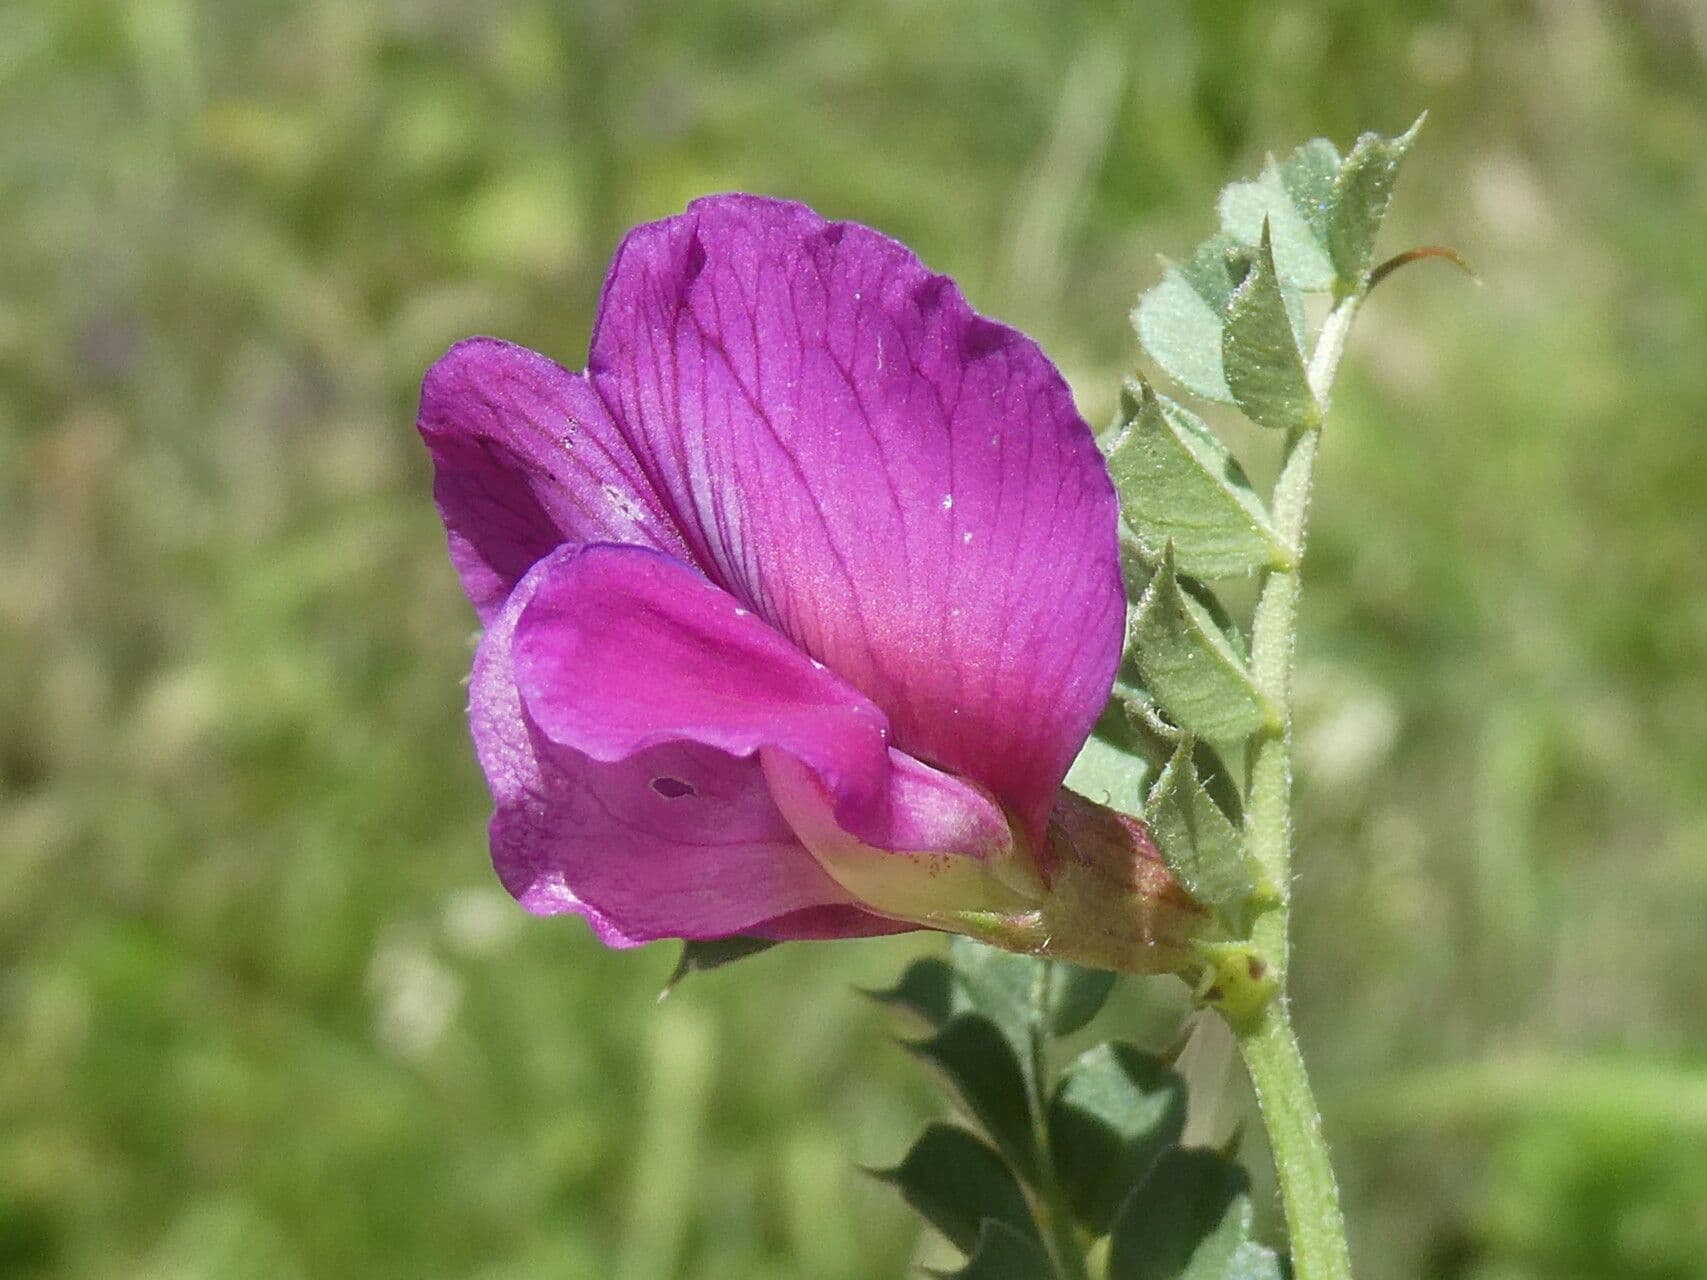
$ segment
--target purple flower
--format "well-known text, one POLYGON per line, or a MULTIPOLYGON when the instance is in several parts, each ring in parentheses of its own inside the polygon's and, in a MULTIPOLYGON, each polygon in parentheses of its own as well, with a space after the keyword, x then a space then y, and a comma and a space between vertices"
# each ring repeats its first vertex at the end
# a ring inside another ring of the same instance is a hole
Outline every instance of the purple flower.
POLYGON ((907 248, 861 225, 827 222, 802 205, 730 194, 630 232, 609 270, 584 375, 514 345, 480 337, 458 344, 426 374, 419 416, 453 559, 485 626, 469 695, 474 742, 497 805, 490 836, 498 876, 529 911, 581 913, 608 944, 748 934, 780 939, 867 935, 927 925, 1124 968, 1152 968, 1199 915, 1163 870, 1142 826, 1061 790, 1062 778, 1106 702, 1121 651, 1124 613, 1115 496, 1100 455, 1057 370, 1025 335, 973 313, 952 280, 928 272, 907 248), (1102 931, 1097 946, 1059 939, 1102 931))

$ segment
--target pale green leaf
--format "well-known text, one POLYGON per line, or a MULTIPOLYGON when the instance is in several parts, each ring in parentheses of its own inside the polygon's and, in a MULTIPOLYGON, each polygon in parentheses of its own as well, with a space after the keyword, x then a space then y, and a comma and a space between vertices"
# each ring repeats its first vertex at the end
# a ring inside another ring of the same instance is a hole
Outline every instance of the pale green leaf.
POLYGON ((1251 250, 1221 234, 1203 242, 1186 264, 1168 266, 1161 282, 1144 294, 1131 318, 1144 348, 1162 369, 1182 385, 1212 401, 1234 402, 1222 368, 1222 332, 1229 300, 1248 269, 1251 250))
POLYGON ((1371 132, 1360 137, 1342 164, 1334 185, 1328 242, 1337 271, 1348 287, 1361 285, 1371 268, 1377 235, 1387 212, 1399 168, 1422 124, 1420 117, 1410 130, 1396 138, 1384 138, 1371 132))
POLYGON ((1126 522, 1154 559, 1170 539, 1182 572, 1206 578, 1239 576, 1258 568, 1289 563, 1291 557, 1272 528, 1269 517, 1238 463, 1200 420, 1177 403, 1158 397, 1146 383, 1122 396, 1128 423, 1113 445, 1108 461, 1126 522))
POLYGON ((1173 722, 1185 730, 1219 744, 1235 742, 1276 721, 1276 714, 1256 685, 1249 670, 1207 610, 1180 587, 1170 549, 1135 612, 1131 634, 1134 658, 1149 692, 1173 722))
POLYGON ((1301 212, 1317 242, 1326 246, 1331 218, 1333 188, 1341 162, 1337 149, 1328 139, 1318 138, 1306 142, 1297 147, 1280 166, 1280 176, 1293 206, 1301 212))
MULTIPOLYGON (((1260 243, 1265 219, 1272 229, 1274 259, 1280 281, 1291 290, 1324 291, 1333 287, 1335 268, 1323 236, 1311 215, 1319 215, 1324 155, 1307 144, 1282 166, 1271 159, 1257 178, 1225 187, 1217 204, 1223 231, 1253 248, 1260 243)), ((1328 168, 1325 175, 1331 186, 1333 170, 1328 168)))
POLYGON ((1124 724, 1124 713, 1116 707, 1103 718, 1111 721, 1110 730, 1093 732, 1067 772, 1064 784, 1075 792, 1105 806, 1128 812, 1138 812, 1150 782, 1158 767, 1138 754, 1137 734, 1124 724))
POLYGON ((1152 837, 1174 877, 1193 899, 1219 913, 1225 921, 1238 923, 1256 890, 1240 835, 1219 806, 1199 782, 1191 742, 1183 742, 1153 788, 1143 814, 1152 837))

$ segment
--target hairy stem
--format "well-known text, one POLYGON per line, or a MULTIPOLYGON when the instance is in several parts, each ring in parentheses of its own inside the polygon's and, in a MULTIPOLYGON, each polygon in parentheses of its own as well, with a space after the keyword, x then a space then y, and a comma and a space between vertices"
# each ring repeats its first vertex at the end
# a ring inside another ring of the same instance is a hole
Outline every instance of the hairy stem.
MULTIPOLYGON (((1270 1139, 1291 1242, 1296 1280, 1349 1280, 1351 1273, 1343 1216, 1314 1098, 1292 1027, 1286 992, 1290 922, 1292 680, 1302 564, 1313 473, 1320 433, 1319 423, 1291 433, 1271 503, 1275 529, 1292 553, 1290 566, 1267 573, 1252 623, 1252 673, 1259 687, 1281 714, 1281 726, 1258 737, 1252 748, 1246 816, 1246 851, 1280 904, 1257 920, 1252 939, 1281 989, 1276 1001, 1247 1024, 1235 1028, 1270 1139)), ((1326 320, 1308 369, 1311 387, 1324 413, 1352 320, 1362 293, 1343 298, 1326 320)))
POLYGON ((1337 1186, 1299 1047, 1293 1032, 1288 1005, 1283 995, 1239 1035, 1239 1047, 1254 1085, 1273 1154, 1291 1242, 1293 1271, 1298 1280, 1349 1280, 1352 1273, 1337 1186))

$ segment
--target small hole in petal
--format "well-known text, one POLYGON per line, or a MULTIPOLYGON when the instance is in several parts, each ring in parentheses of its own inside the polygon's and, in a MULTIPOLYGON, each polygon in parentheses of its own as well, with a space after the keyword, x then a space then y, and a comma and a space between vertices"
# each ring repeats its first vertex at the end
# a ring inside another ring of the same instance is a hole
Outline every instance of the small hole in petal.
POLYGON ((698 794, 696 788, 684 780, 669 776, 662 776, 653 779, 650 784, 655 793, 668 799, 677 799, 698 794))

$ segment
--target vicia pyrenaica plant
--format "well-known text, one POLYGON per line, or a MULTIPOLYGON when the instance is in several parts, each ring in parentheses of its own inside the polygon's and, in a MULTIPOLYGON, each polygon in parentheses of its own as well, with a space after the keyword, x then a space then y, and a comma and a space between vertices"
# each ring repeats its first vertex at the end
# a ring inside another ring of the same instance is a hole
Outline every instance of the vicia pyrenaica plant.
POLYGON ((485 627, 470 687, 472 733, 495 801, 491 849, 502 882, 531 912, 580 914, 609 945, 685 939, 684 972, 775 943, 933 929, 958 934, 949 959, 919 961, 884 999, 924 1022, 915 1050, 953 1084, 971 1127, 932 1126, 887 1178, 967 1257, 965 1280, 1280 1280, 1347 1280, 1350 1270, 1335 1184, 1289 1019, 1285 987, 1291 871, 1291 672, 1306 515, 1317 442, 1351 321, 1375 281, 1419 250, 1377 266, 1372 252, 1409 136, 1362 138, 1346 156, 1317 140, 1222 195, 1221 230, 1142 298, 1133 319, 1156 370, 1187 391, 1242 414, 1283 441, 1277 484, 1265 501, 1205 421, 1140 378, 1125 389, 1120 420, 1098 446, 1055 367, 1028 337, 973 312, 956 286, 880 233, 777 200, 720 195, 628 235, 607 277, 584 374, 491 338, 461 342, 427 373, 420 414, 454 562, 485 627), (1290 1262, 1255 1241, 1242 1171, 1222 1153, 1181 1147, 1184 1087, 1167 1061, 1128 1045, 1098 1045, 1058 1073, 1053 1043, 1095 1017, 1117 973, 1180 973, 1236 1033, 1269 1133, 1288 1224, 1290 1262), (1256 575, 1259 589, 1248 627, 1229 614, 1207 583, 1256 575))

